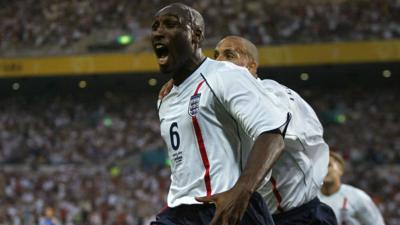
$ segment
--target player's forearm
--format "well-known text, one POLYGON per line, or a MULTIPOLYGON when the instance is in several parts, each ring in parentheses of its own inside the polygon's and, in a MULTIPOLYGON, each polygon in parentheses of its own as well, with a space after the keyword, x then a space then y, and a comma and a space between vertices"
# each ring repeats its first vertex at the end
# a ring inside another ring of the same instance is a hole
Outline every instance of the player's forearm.
POLYGON ((273 165, 278 159, 281 154, 284 147, 284 143, 283 139, 281 135, 276 133, 262 133, 256 140, 250 153, 248 160, 244 169, 238 181, 235 186, 251 193, 255 191, 260 183, 271 169, 273 165))

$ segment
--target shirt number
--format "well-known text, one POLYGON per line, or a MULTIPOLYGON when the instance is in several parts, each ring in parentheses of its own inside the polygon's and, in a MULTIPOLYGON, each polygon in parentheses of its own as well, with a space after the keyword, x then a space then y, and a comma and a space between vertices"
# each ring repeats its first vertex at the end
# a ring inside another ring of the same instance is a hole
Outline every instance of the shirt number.
POLYGON ((174 150, 178 150, 178 149, 180 145, 180 139, 178 131, 178 124, 175 122, 173 122, 170 127, 170 137, 171 145, 173 149, 174 150))

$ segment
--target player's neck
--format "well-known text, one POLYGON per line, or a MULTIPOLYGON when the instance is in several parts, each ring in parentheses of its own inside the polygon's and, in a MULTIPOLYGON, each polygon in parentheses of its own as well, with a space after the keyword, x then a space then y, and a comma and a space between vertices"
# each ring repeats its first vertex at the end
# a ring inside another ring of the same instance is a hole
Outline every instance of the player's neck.
POLYGON ((324 195, 329 196, 339 191, 341 184, 341 182, 335 182, 331 183, 324 183, 324 184, 321 189, 321 191, 324 195))
POLYGON ((189 58, 183 66, 177 71, 173 74, 173 78, 174 82, 175 85, 179 85, 190 76, 193 72, 199 68, 205 59, 205 57, 202 53, 201 50, 199 51, 197 51, 193 56, 189 58))

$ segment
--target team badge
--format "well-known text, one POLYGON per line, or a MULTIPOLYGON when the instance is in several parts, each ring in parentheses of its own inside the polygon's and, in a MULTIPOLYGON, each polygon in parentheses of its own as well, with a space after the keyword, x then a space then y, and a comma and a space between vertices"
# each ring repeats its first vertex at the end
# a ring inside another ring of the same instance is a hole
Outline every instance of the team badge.
POLYGON ((199 110, 199 105, 201 94, 202 93, 197 93, 199 94, 192 95, 190 99, 188 111, 189 115, 193 117, 196 116, 199 110))

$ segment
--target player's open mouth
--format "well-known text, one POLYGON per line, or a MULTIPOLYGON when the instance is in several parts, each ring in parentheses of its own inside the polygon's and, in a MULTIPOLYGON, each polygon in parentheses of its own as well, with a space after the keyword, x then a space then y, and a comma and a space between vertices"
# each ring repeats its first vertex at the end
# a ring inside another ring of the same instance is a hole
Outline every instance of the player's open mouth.
POLYGON ((157 61, 159 65, 163 65, 167 63, 168 59, 169 52, 167 46, 163 44, 155 44, 154 47, 157 58, 157 61))

